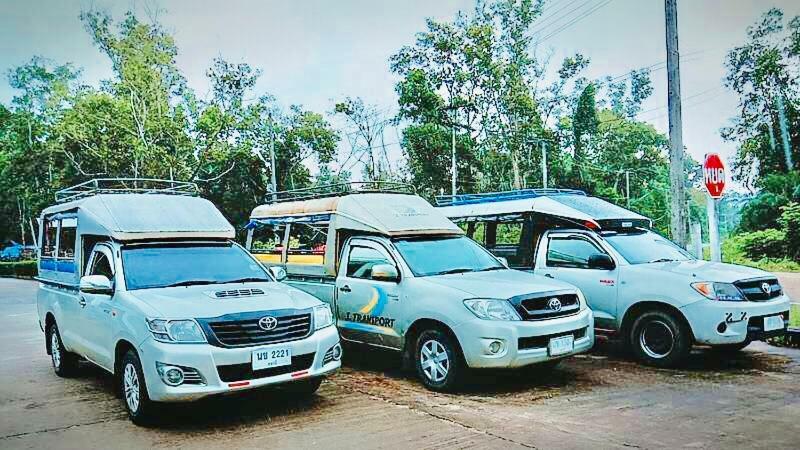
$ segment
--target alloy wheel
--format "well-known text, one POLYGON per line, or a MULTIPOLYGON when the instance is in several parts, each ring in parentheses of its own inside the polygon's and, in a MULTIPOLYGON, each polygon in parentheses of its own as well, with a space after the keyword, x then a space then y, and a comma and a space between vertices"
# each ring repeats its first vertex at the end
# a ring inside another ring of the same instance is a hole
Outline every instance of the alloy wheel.
POLYGON ((673 349, 674 345, 674 333, 668 324, 660 320, 654 320, 647 323, 642 330, 639 341, 642 349, 649 357, 656 359, 660 359, 668 356, 673 349))
POLYGON ((443 345, 439 342, 435 340, 428 340, 422 346, 420 354, 420 363, 425 376, 430 380, 436 383, 442 382, 447 376, 450 366, 450 361, 447 353, 443 345))
POLYGON ((138 378, 138 374, 134 365, 129 363, 125 367, 123 377, 123 385, 126 402, 131 412, 135 413, 138 411, 140 400, 140 387, 138 378))
POLYGON ((51 332, 50 344, 51 346, 51 358, 53 366, 56 370, 60 368, 61 363, 61 359, 60 344, 57 332, 53 329, 51 332))

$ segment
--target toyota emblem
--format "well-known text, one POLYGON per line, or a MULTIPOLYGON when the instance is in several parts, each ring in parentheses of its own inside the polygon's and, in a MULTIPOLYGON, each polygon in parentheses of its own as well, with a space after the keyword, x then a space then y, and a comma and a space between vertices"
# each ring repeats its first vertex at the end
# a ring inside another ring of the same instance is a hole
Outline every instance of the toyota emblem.
POLYGON ((259 327, 267 332, 276 328, 278 324, 278 320, 274 317, 270 316, 263 316, 258 322, 259 327))
POLYGON ((557 312, 561 310, 562 308, 562 304, 558 298, 551 298, 548 302, 548 308, 553 311, 557 312))
POLYGON ((764 293, 768 295, 770 294, 772 289, 771 285, 767 282, 765 282, 761 284, 761 288, 764 293))

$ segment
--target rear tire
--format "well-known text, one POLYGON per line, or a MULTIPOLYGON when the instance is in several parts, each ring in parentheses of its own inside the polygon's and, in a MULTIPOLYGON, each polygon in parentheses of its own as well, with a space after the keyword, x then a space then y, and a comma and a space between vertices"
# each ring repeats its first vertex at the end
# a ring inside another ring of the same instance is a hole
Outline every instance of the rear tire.
POLYGON ((49 344, 51 360, 55 374, 60 377, 67 378, 72 376, 77 372, 79 357, 74 353, 67 351, 64 346, 56 323, 53 323, 48 327, 46 336, 49 344))
POLYGON ((692 340, 690 331, 684 323, 672 313, 661 310, 652 310, 644 312, 637 317, 631 329, 630 342, 635 356, 642 362, 648 365, 664 368, 675 367, 685 359, 690 353, 692 340))
POLYGON ((417 373, 425 387, 433 391, 446 392, 455 391, 459 387, 467 369, 457 341, 445 332, 439 329, 430 329, 422 331, 416 341, 414 360, 417 373))
POLYGON ((134 350, 129 350, 124 356, 121 365, 121 371, 119 375, 120 390, 123 395, 123 403, 130 419, 135 424, 141 426, 151 425, 155 422, 156 414, 156 406, 154 402, 150 400, 147 390, 146 382, 138 355, 134 350))

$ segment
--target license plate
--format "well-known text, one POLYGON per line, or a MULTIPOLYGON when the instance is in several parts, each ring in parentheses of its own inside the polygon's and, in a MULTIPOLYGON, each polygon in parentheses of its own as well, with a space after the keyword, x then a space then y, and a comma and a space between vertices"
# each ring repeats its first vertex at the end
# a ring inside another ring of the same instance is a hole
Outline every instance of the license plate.
POLYGON ((265 347, 252 351, 252 370, 258 370, 289 365, 291 364, 291 347, 284 345, 277 345, 273 346, 265 347))
POLYGON ((571 335, 564 336, 550 339, 548 349, 550 356, 555 356, 568 353, 572 351, 574 347, 574 337, 575 336, 571 335))
POLYGON ((770 316, 764 317, 764 331, 771 331, 784 328, 784 320, 782 315, 778 315, 774 316, 770 316))

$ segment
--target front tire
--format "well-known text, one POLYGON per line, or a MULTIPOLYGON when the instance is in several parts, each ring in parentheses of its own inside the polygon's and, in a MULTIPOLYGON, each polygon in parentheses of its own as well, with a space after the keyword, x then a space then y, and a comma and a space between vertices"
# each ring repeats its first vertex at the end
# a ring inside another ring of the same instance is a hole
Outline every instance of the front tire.
POLYGON ((690 353, 692 340, 690 331, 684 323, 672 313, 661 310, 653 310, 642 313, 635 321, 631 329, 630 341, 634 353, 639 360, 648 365, 664 368, 675 367, 685 359, 690 353))
POLYGON ((57 376, 65 378, 73 376, 77 372, 79 359, 77 355, 66 350, 61 339, 57 325, 53 322, 48 328, 47 337, 50 349, 51 362, 53 366, 54 371, 57 376))
POLYGON ((417 339, 415 355, 415 364, 417 373, 426 388, 434 391, 445 392, 452 392, 458 388, 466 370, 466 365, 456 340, 446 333, 438 329, 430 329, 422 332, 417 339))
POLYGON ((121 372, 119 377, 120 389, 123 395, 123 401, 130 420, 137 425, 144 426, 152 424, 155 418, 155 404, 150 399, 147 391, 146 382, 138 355, 134 350, 129 350, 123 358, 121 366, 121 372))

